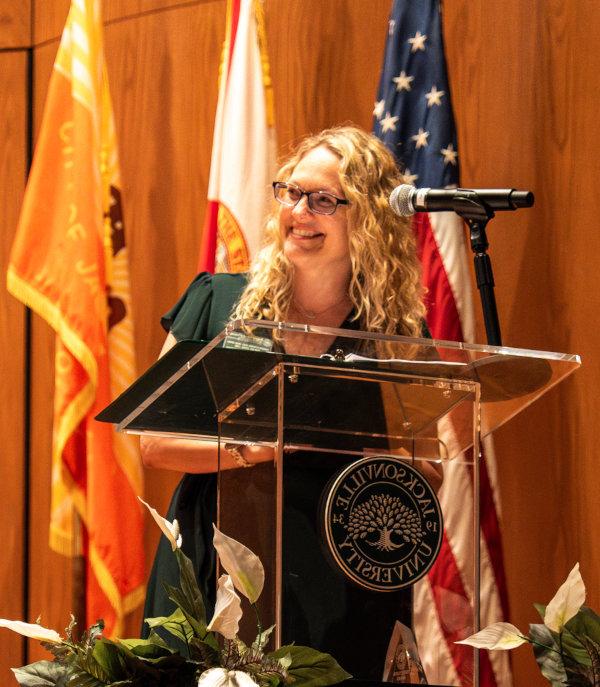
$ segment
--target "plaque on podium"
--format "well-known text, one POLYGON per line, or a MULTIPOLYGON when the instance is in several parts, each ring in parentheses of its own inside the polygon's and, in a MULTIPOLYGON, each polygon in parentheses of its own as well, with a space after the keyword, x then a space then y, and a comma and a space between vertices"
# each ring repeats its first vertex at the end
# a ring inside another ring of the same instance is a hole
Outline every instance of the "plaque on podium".
MULTIPOLYGON (((380 681, 396 622, 411 628, 414 616, 430 617, 458 641, 479 629, 479 467, 480 441, 579 367, 579 357, 573 355, 401 337, 283 323, 235 321, 211 342, 181 341, 97 418, 115 423, 120 431, 197 439, 252 444, 272 447, 274 460, 249 469, 219 470, 217 522, 223 532, 243 542, 259 555, 268 574, 260 604, 262 626, 275 625, 274 640, 277 646, 295 641, 331 653, 357 680, 380 681), (414 590, 434 568, 443 538, 443 519, 457 499, 468 516, 465 546, 473 551, 472 565, 460 571, 461 597, 441 593, 420 594, 416 609, 414 590), (284 343, 287 331, 332 342, 327 354, 318 358, 285 354, 284 343), (469 473, 468 487, 455 494, 452 468, 458 464, 469 473), (441 477, 445 480, 439 495, 434 488, 441 477)), ((441 654, 435 646, 418 646, 427 680, 433 684, 441 654)), ((479 684, 478 651, 469 649, 459 684, 479 684)))

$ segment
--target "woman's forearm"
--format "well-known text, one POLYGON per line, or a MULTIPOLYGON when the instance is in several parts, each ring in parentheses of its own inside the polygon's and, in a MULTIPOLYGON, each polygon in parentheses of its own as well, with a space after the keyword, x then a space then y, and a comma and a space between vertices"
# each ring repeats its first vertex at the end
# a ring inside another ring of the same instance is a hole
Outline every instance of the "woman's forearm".
MULTIPOLYGON (((190 473, 205 473, 216 472, 218 468, 218 457, 217 444, 211 441, 169 437, 160 437, 148 435, 141 435, 140 440, 141 457, 145 467, 172 470, 190 473)), ((252 465, 256 463, 273 460, 273 449, 269 447, 253 446, 241 446, 239 449, 245 461, 252 465)), ((235 455, 221 446, 221 469, 228 469, 239 468, 240 464, 236 460, 235 455)))

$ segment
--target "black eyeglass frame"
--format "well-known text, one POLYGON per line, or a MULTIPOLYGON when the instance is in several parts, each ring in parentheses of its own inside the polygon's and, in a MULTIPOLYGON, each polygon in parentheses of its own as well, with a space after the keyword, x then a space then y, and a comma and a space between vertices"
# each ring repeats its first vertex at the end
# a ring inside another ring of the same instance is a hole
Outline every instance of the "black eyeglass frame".
POLYGON ((338 205, 349 205, 348 199, 340 199, 331 193, 324 191, 312 191, 308 192, 303 190, 299 186, 285 182, 274 181, 272 184, 275 200, 286 207, 295 207, 301 201, 303 196, 307 197, 308 206, 311 211, 317 214, 328 215, 332 215, 336 212, 338 205), (324 212, 312 206, 312 199, 312 197, 325 196, 335 201, 332 212, 324 212), (287 189, 292 188, 300 192, 300 196, 296 202, 292 203, 287 203, 277 196, 278 189, 287 189))

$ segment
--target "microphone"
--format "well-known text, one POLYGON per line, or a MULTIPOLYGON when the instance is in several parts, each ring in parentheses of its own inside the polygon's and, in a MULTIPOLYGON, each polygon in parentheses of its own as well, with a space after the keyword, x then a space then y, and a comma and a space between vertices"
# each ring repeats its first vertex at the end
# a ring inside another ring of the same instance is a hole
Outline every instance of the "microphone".
POLYGON ((473 204, 484 205, 493 210, 515 210, 522 207, 531 207, 534 202, 534 196, 532 192, 512 189, 478 189, 474 190, 461 188, 449 189, 416 188, 408 184, 401 184, 395 188, 390 195, 389 202, 392 209, 398 216, 409 216, 417 212, 460 211, 473 204))

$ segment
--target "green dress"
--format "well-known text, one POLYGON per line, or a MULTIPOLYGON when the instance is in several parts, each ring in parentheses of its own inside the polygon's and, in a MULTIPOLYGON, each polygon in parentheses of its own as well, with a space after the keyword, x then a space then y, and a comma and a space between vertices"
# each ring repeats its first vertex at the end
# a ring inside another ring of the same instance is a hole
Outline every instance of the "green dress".
MULTIPOLYGON (((332 476, 354 459, 329 454, 298 451, 286 459, 284 473, 284 494, 283 609, 282 632, 283 642, 310 646, 332 654, 347 671, 362 679, 381 680, 388 639, 396 619, 410 626, 411 592, 380 593, 359 587, 346 578, 330 560, 321 543, 319 519, 320 496, 332 476)), ((215 583, 215 555, 212 545, 212 523, 216 518, 216 474, 188 475, 183 477, 172 498, 167 517, 178 520, 183 537, 183 549, 194 565, 200 586, 206 599, 208 617, 213 613, 215 583)), ((162 319, 162 325, 178 339, 211 340, 223 329, 246 283, 245 275, 218 274, 213 276, 203 273, 198 275, 178 302, 162 319)), ((162 581, 175 586, 178 582, 178 571, 175 559, 165 538, 161 538, 149 581, 144 617, 167 616, 174 610, 162 587, 162 581)), ((383 412, 378 399, 372 398, 368 402, 369 413, 383 423, 383 412)), ((357 329, 356 323, 347 320, 341 328, 357 329)))
MULTIPOLYGON (((216 474, 186 474, 179 483, 172 497, 167 516, 170 521, 177 518, 183 537, 183 550, 194 564, 199 584, 207 603, 207 612, 210 617, 214 603, 214 590, 215 553, 212 544, 212 524, 215 520, 216 504, 216 474)), ((207 341, 217 336, 229 321, 232 310, 247 283, 245 275, 199 273, 175 305, 161 319, 162 327, 173 334, 178 341, 189 339, 207 341)), ((144 618, 167 616, 174 610, 174 605, 167 597, 163 587, 165 583, 176 587, 179 583, 179 571, 168 541, 161 536, 147 587, 144 618)), ((149 630, 145 622, 142 628, 142 637, 148 636, 149 630)), ((178 649, 184 651, 186 646, 182 642, 178 649)))

